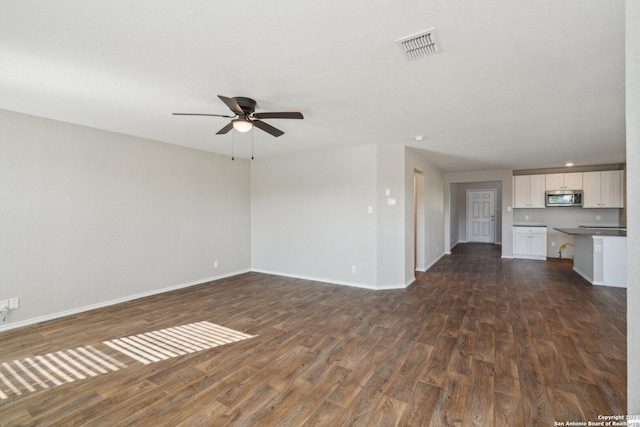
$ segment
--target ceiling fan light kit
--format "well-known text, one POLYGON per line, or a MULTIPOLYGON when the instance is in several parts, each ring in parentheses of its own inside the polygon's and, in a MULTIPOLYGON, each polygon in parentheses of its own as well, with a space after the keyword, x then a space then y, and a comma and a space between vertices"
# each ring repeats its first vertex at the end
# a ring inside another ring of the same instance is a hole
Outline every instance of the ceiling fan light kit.
POLYGON ((245 133, 249 131, 253 128, 253 124, 250 120, 242 118, 243 119, 236 119, 232 120, 233 128, 237 131, 243 133, 245 133))

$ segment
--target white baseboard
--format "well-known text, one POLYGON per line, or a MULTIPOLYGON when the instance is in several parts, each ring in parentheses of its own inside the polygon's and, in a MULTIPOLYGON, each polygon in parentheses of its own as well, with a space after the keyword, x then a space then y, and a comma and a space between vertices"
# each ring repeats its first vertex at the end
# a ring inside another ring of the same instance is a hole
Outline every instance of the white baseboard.
POLYGON ((445 253, 441 254, 431 262, 427 265, 424 271, 426 271, 428 270, 442 258, 445 254, 443 254, 445 253))
POLYGON ((427 265, 423 268, 416 268, 415 271, 422 272, 426 272, 444 256, 446 255, 450 255, 450 253, 443 253, 438 256, 427 265))
POLYGON ((339 285, 361 288, 373 290, 379 289, 374 286, 366 284, 357 283, 344 281, 340 281, 324 278, 315 277, 299 275, 274 271, 259 269, 253 269, 250 271, 254 272, 280 276, 300 279, 339 285))
POLYGON ((331 279, 307 276, 260 269, 251 269, 252 272, 274 275, 299 279, 326 283, 372 290, 383 290, 404 289, 410 285, 415 279, 411 279, 405 284, 402 283, 398 284, 388 284, 375 286, 366 284, 343 281, 339 281, 331 279))
POLYGON ((595 285, 609 287, 627 288, 627 286, 625 285, 616 284, 606 283, 598 281, 595 281, 591 284, 595 285))
POLYGON ((524 255, 515 255, 511 258, 519 259, 532 260, 546 261, 548 257, 544 256, 524 255))
POLYGON ((574 266, 573 269, 574 271, 590 283, 593 284, 594 284, 593 278, 592 278, 587 274, 574 266))
POLYGON ((399 284, 381 285, 376 288, 378 290, 390 290, 405 289, 415 281, 415 278, 412 278, 408 280, 406 284, 399 284))
POLYGON ((501 258, 506 259, 511 259, 515 258, 513 256, 503 255, 502 254, 501 258))
POLYGON ((124 297, 63 311, 33 318, 4 325, 0 325, 0 332, 18 328, 71 315, 126 302, 141 298, 159 294, 193 286, 245 273, 250 272, 250 268, 241 270, 212 277, 200 279, 185 283, 155 290, 145 292, 124 297))

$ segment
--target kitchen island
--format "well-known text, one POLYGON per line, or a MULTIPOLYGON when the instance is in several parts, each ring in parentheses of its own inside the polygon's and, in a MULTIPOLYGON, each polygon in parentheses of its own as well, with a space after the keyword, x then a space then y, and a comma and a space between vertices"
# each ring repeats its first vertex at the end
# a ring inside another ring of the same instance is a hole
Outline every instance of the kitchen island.
POLYGON ((627 267, 626 229, 616 228, 593 228, 581 227, 579 228, 553 228, 556 230, 574 236, 575 252, 573 270, 579 274, 593 285, 598 285, 620 287, 627 287, 627 279, 626 275, 627 267))

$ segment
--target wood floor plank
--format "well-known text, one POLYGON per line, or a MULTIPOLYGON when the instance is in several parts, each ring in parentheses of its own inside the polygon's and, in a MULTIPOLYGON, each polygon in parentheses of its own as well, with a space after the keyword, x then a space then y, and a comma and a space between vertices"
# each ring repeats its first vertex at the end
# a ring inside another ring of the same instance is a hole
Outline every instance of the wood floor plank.
POLYGON ((383 396, 373 414, 372 418, 366 424, 373 427, 376 426, 382 427, 393 426, 398 424, 405 410, 407 405, 405 402, 397 400, 387 396, 383 396))
POLYGON ((495 356, 495 326, 492 324, 480 322, 478 328, 473 355, 474 359, 481 360, 486 362, 493 363, 495 356))
MULTIPOLYGON (((196 408, 196 412, 189 414, 180 413, 175 415, 175 427, 209 427, 216 424, 223 425, 229 425, 224 422, 225 413, 229 413, 229 408, 216 401, 211 396, 206 396, 202 402, 198 401, 193 401, 192 404, 193 408, 196 408)), ((169 422, 174 421, 170 419, 169 422)))
POLYGON ((412 347, 404 363, 395 378, 393 383, 387 392, 388 396, 404 402, 409 402, 414 391, 413 387, 406 386, 412 383, 417 378, 421 377, 426 365, 426 361, 433 350, 433 347, 422 343, 415 343, 412 347))
POLYGON ((496 392, 515 397, 521 397, 521 390, 516 355, 517 357, 517 349, 514 343, 498 341, 495 341, 496 345, 496 355, 494 367, 494 388, 496 392))
POLYGON ((559 351, 553 341, 538 338, 534 338, 533 342, 538 360, 544 377, 544 382, 546 386, 571 393, 574 391, 572 383, 568 375, 568 371, 564 364, 559 351))
POLYGON ((626 406, 626 289, 590 286, 573 271, 570 263, 501 259, 498 245, 460 244, 418 278, 408 289, 376 291, 257 273, 247 273, 0 333, 0 426, 77 425, 186 425, 293 425, 328 426, 351 425, 419 426, 476 425, 551 425, 560 417, 579 417, 595 420, 598 414, 624 413, 626 406), (146 364, 108 347, 103 342, 202 321, 206 321, 256 337, 183 354, 146 364), (81 378, 47 355, 89 345, 126 367, 81 378), (23 372, 18 380, 10 370, 16 361, 42 358, 52 367, 35 380, 23 372))
POLYGON ((615 413, 608 402, 606 396, 598 386, 591 384, 586 384, 578 382, 574 382, 575 394, 586 419, 591 420, 597 420, 597 416, 603 414, 615 414, 615 413))
POLYGON ((407 401, 407 406, 398 425, 405 426, 422 427, 428 425, 434 409, 440 395, 441 389, 419 381, 413 388, 412 392, 407 401))
POLYGON ((441 386, 443 382, 447 368, 450 363, 452 354, 456 343, 456 339, 444 335, 439 337, 434 346, 434 349, 427 360, 427 364, 420 380, 437 387, 441 386))
MULTIPOLYGON (((497 392, 494 395, 494 410, 493 417, 495 426, 520 426, 531 425, 531 420, 525 420, 525 417, 522 405, 522 398, 508 395, 497 392)), ((553 425, 552 423, 548 425, 553 425)))
POLYGON ((521 389, 522 403, 526 420, 531 420, 534 424, 543 425, 554 419, 552 407, 547 393, 541 368, 532 342, 528 341, 519 346, 519 351, 516 357, 518 366, 519 378, 521 389))
MULTIPOLYGON (((467 397, 468 377, 456 372, 447 372, 438 401, 434 409, 434 412, 430 422, 431 427, 462 425, 465 422, 464 413, 465 402, 467 397)), ((469 396, 472 400, 475 396, 469 396)))
POLYGON ((626 395, 626 389, 624 379, 627 376, 620 376, 609 372, 599 371, 592 371, 598 387, 604 395, 608 404, 616 414, 622 414, 627 410, 623 405, 624 399, 626 395))
POLYGON ((351 372, 346 380, 341 383, 329 397, 327 400, 340 406, 347 408, 351 405, 374 374, 387 357, 387 348, 376 345, 367 355, 364 361, 364 365, 369 369, 359 369, 351 372))
POLYGON ((447 369, 467 376, 471 374, 472 367, 471 366, 473 359, 476 340, 476 333, 464 330, 460 330, 453 350, 451 356, 449 364, 447 369))
MULTIPOLYGON (((548 387, 547 390, 553 409, 555 415, 555 419, 563 422, 572 420, 577 421, 583 421, 587 420, 583 411, 575 394, 569 392, 548 387)), ((589 420, 598 421, 595 419, 591 419, 589 420)))
POLYGON ((492 427, 495 426, 494 420, 493 397, 494 399, 494 369, 493 364, 479 360, 473 360, 467 395, 469 397, 465 400, 464 417, 465 423, 472 426, 492 427))
POLYGON ((304 427, 329 426, 337 426, 337 420, 342 414, 343 408, 325 400, 316 410, 312 412, 308 419, 301 425, 304 427))
POLYGON ((338 386, 348 378, 350 371, 333 363, 326 371, 324 380, 317 383, 312 387, 300 398, 296 404, 289 404, 274 422, 274 424, 287 425, 300 425, 307 421, 318 408, 322 405, 338 386))

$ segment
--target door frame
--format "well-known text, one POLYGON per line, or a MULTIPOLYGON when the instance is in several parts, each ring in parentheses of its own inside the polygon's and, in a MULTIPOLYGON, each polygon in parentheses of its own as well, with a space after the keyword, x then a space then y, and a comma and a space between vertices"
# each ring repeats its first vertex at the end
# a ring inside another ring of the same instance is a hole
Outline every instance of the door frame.
POLYGON ((470 193, 477 192, 492 192, 493 194, 494 205, 493 208, 493 233, 492 240, 491 244, 496 244, 496 228, 497 220, 496 216, 497 212, 496 204, 498 199, 497 194, 497 189, 493 188, 481 189, 477 189, 466 189, 466 218, 465 216, 466 226, 465 225, 466 232, 465 241, 471 242, 470 238, 471 232, 471 217, 470 201, 469 199, 470 193))

